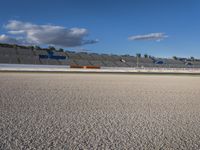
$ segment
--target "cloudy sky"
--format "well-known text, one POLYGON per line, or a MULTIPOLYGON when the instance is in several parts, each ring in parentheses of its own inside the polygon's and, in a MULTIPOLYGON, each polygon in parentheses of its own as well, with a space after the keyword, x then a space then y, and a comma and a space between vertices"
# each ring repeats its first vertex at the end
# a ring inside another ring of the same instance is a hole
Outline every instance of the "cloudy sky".
POLYGON ((39 45, 43 46, 48 45, 53 45, 57 47, 61 47, 72 50, 79 49, 84 49, 100 53, 128 54, 145 53, 156 56, 169 57, 174 55, 187 57, 191 56, 200 57, 200 0, 103 0, 99 1, 93 0, 23 0, 1 0, 0 19, 0 42, 17 43, 27 45, 39 45))

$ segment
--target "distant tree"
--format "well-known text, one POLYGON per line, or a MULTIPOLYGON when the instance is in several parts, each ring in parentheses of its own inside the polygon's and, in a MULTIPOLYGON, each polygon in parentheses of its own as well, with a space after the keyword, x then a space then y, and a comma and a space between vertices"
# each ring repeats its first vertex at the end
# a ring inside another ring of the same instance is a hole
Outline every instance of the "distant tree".
POLYGON ((51 51, 57 50, 56 49, 56 48, 52 46, 50 46, 47 48, 51 51))
POLYGON ((64 49, 61 48, 57 51, 61 52, 64 52, 64 49))
POLYGON ((19 46, 15 44, 14 43, 13 48, 17 49, 18 47, 19 46))
POLYGON ((179 59, 175 56, 173 56, 173 59, 175 60, 179 59))
POLYGON ((149 56, 149 58, 153 59, 157 58, 154 56, 149 56))
POLYGON ((140 58, 142 56, 140 55, 142 54, 138 53, 137 52, 136 57, 140 58))
POLYGON ((8 47, 13 48, 14 46, 10 44, 5 43, 1 43, 1 46, 4 47, 8 47))
POLYGON ((34 46, 34 49, 37 50, 41 50, 41 47, 37 46, 34 46))
POLYGON ((149 57, 148 54, 144 54, 144 58, 148 58, 149 57))
POLYGON ((34 46, 28 46, 27 48, 32 49, 30 50, 34 50, 34 46))
POLYGON ((190 57, 191 61, 194 61, 196 59, 192 56, 190 57))

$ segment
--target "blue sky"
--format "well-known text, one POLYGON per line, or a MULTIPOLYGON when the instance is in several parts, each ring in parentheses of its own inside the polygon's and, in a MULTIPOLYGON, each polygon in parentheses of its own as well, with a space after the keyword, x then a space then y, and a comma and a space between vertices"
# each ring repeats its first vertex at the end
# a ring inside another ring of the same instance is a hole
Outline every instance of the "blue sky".
MULTIPOLYGON (((121 54, 129 54, 134 55, 137 53, 146 53, 154 56, 167 57, 175 56, 188 57, 192 56, 200 58, 200 1, 196 0, 101 0, 97 1, 93 0, 1 0, 0 19, 0 35, 16 37, 16 35, 10 35, 9 31, 13 30, 13 28, 5 28, 5 26, 9 24, 9 21, 14 20, 25 24, 28 23, 32 25, 46 25, 63 27, 66 29, 86 29, 84 30, 77 30, 82 32, 78 38, 75 38, 78 42, 76 42, 66 49, 89 49, 91 52, 121 54), (128 37, 133 36, 144 36, 153 33, 162 33, 167 36, 161 40, 149 40, 145 39, 137 40, 128 40, 128 37), (78 43, 79 45, 75 46, 78 43)), ((39 31, 42 32, 43 28, 39 31)), ((69 38, 68 41, 72 41, 69 38)), ((42 41, 43 43, 48 41, 42 41)))

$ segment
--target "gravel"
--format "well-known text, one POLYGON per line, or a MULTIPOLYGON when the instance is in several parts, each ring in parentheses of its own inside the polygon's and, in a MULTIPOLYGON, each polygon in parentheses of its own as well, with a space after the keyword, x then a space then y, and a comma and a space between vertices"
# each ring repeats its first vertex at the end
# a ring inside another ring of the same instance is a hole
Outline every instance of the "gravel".
POLYGON ((200 77, 196 76, 150 75, 90 74, 63 74, 55 73, 51 74, 45 73, 0 73, 0 150, 35 149, 118 149, 192 149, 200 149, 200 77))

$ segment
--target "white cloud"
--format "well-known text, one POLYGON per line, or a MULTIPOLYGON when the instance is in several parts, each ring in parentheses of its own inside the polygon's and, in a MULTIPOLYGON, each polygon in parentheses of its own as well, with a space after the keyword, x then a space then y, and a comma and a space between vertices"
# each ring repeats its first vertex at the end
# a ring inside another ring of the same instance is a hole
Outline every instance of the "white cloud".
POLYGON ((0 35, 0 42, 2 43, 15 44, 25 44, 23 40, 19 38, 20 39, 13 38, 8 36, 4 34, 0 35))
MULTIPOLYGON (((88 36, 88 30, 84 28, 68 28, 60 26, 48 25, 38 25, 26 22, 23 22, 15 20, 11 20, 5 26, 5 27, 10 35, 14 35, 16 38, 17 36, 16 41, 18 41, 17 38, 22 37, 26 44, 28 43, 31 44, 38 44, 38 45, 42 44, 59 46, 66 47, 74 47, 83 45, 88 44, 93 44, 98 42, 98 40, 88 40, 84 38, 88 36)), ((7 38, 11 38, 9 37, 7 36, 7 38)))
POLYGON ((151 34, 137 35, 136 35, 128 37, 129 40, 151 40, 160 41, 168 37, 165 33, 149 33, 151 34))
POLYGON ((24 30, 21 30, 17 31, 9 31, 7 32, 14 35, 17 34, 15 35, 20 34, 24 34, 26 32, 24 30))

